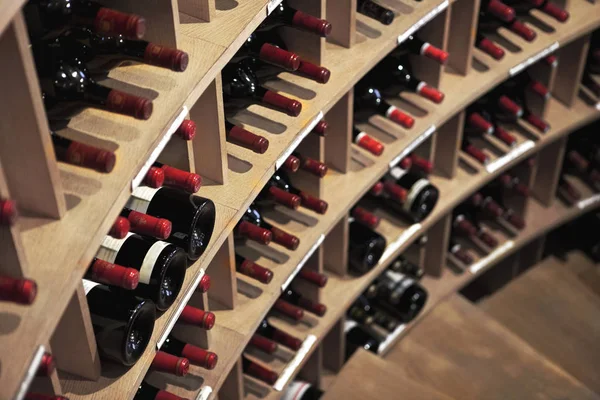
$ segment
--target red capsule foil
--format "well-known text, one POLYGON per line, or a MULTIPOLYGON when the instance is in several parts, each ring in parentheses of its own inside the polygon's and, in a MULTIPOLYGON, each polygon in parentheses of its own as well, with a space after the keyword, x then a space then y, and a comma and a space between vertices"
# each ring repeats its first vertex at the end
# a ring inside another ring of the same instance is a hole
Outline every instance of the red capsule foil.
POLYGON ((494 132, 494 127, 492 123, 491 123, 480 114, 475 112, 468 115, 467 121, 468 125, 475 130, 480 133, 491 134, 494 132))
POLYGON ((520 118, 523 114, 523 108, 507 96, 505 95, 499 96, 498 103, 497 103, 500 109, 509 114, 515 118, 520 118))
POLYGON ((569 151, 568 151, 566 155, 568 160, 572 163, 573 163, 577 170, 581 173, 585 173, 589 167, 589 161, 582 156, 579 152, 573 150, 569 151))
POLYGON ((153 43, 149 43, 144 54, 144 62, 150 65, 171 69, 172 71, 181 72, 185 71, 189 62, 189 57, 187 53, 181 50, 171 48, 159 45, 153 43))
POLYGON ((155 356, 151 364, 151 368, 157 371, 173 374, 177 376, 185 376, 189 371, 189 360, 185 358, 175 356, 162 351, 158 351, 155 356))
POLYGON ((300 64, 300 57, 296 54, 290 52, 279 48, 271 44, 265 43, 261 48, 259 53, 259 57, 262 61, 279 66, 289 71, 295 71, 299 68, 300 64))
POLYGON ((465 265, 470 265, 472 264, 474 260, 473 258, 468 252, 461 248, 455 250, 452 254, 465 265))
POLYGON ((414 124, 415 120, 409 115, 404 113, 394 106, 391 106, 386 113, 386 117, 396 123, 408 129, 412 128, 414 124))
POLYGON ((210 288, 211 284, 211 280, 209 274, 205 274, 201 279, 197 286, 196 291, 202 293, 207 293, 210 288))
POLYGON ((482 206, 483 209, 489 214, 493 217, 497 218, 501 217, 504 213, 504 209, 497 203, 492 199, 488 197, 488 198, 484 199, 482 206))
POLYGON ((543 12, 550 16, 551 16, 560 22, 565 22, 567 21, 569 17, 569 13, 567 11, 560 7, 550 2, 547 2, 541 9, 543 12))
POLYGON ((188 400, 163 390, 159 390, 154 399, 155 400, 188 400))
POLYGON ((298 304, 300 307, 309 312, 318 316, 324 316, 327 310, 327 308, 324 304, 318 303, 316 303, 306 298, 302 297, 301 297, 298 304))
POLYGON ((186 358, 194 365, 210 370, 214 369, 216 367, 218 360, 218 356, 214 353, 193 345, 186 344, 182 350, 181 356, 186 358))
POLYGON ((510 24, 509 29, 510 30, 529 42, 532 42, 537 36, 535 32, 524 24, 521 20, 515 20, 510 24))
POLYGON ((490 248, 494 248, 498 246, 498 240, 488 233, 483 231, 478 234, 478 238, 485 244, 490 248))
POLYGON ((302 200, 301 197, 274 186, 269 187, 269 194, 274 198, 276 202, 285 206, 292 209, 297 209, 300 205, 302 200))
POLYGON ((16 206, 16 202, 12 200, 0 200, 0 224, 9 226, 13 225, 18 217, 18 214, 16 206))
POLYGON ((301 164, 301 168, 306 171, 322 179, 328 172, 328 168, 326 164, 318 161, 314 159, 307 157, 303 157, 301 164))
POLYGON ((292 117, 296 117, 301 113, 302 105, 299 101, 291 99, 269 90, 267 90, 263 97, 262 102, 275 108, 283 112, 292 117))
POLYGON ((377 182, 369 191, 370 194, 374 196, 379 196, 383 193, 384 189, 384 183, 382 182, 377 182))
POLYGON ((303 279, 320 287, 325 287, 328 280, 327 276, 314 271, 305 269, 301 269, 297 276, 302 279, 303 279))
POLYGON ((517 144, 517 140, 516 137, 506 131, 505 129, 498 125, 496 125, 494 131, 493 136, 497 137, 499 139, 504 143, 509 146, 513 147, 517 144))
POLYGON ((278 329, 274 328, 273 333, 273 340, 278 343, 290 349, 295 351, 299 350, 302 344, 301 340, 278 329))
POLYGON ((300 308, 283 300, 279 299, 274 303, 273 309, 297 321, 301 320, 304 316, 304 311, 300 308))
POLYGON ((456 218, 453 225, 454 225, 457 230, 462 234, 466 236, 473 236, 476 234, 477 230, 475 226, 468 220, 464 217, 464 216, 460 215, 456 217, 456 218))
POLYGON ((533 114, 528 114, 524 119, 530 124, 536 128, 536 129, 542 133, 545 133, 550 129, 550 125, 539 117, 533 114))
POLYGON ((368 151, 374 155, 379 156, 383 153, 384 147, 382 143, 363 132, 356 136, 355 143, 360 147, 368 151))
POLYGON ((152 114, 153 108, 153 104, 151 100, 119 91, 114 89, 110 91, 106 101, 106 109, 113 112, 133 117, 142 120, 148 120, 152 114))
POLYGON ((5 276, 0 276, 0 300, 11 301, 19 304, 28 305, 33 303, 37 294, 37 285, 35 281, 28 279, 17 279, 5 276))
POLYGON ((272 227, 271 232, 273 236, 273 242, 281 245, 290 250, 296 250, 300 242, 299 238, 284 231, 276 227, 272 227))
POLYGON ((328 128, 328 124, 326 121, 322 120, 317 123, 317 125, 313 128, 312 132, 318 135, 323 137, 326 136, 326 131, 328 128))
POLYGON ((161 168, 163 170, 165 177, 164 185, 173 187, 181 189, 189 193, 193 194, 197 192, 200 188, 202 183, 202 179, 200 175, 169 166, 163 164, 161 168))
POLYGON ((434 46, 429 43, 425 43, 421 49, 420 54, 433 60, 438 62, 439 64, 444 65, 446 64, 449 58, 449 53, 446 52, 434 46))
POLYGON ((556 55, 552 54, 553 55, 546 56, 543 60, 546 64, 553 68, 556 68, 558 65, 558 59, 556 55))
POLYGON ((394 200, 400 203, 404 203, 406 200, 408 194, 407 190, 390 180, 389 180, 384 183, 383 190, 394 200))
POLYGON ((297 71, 308 78, 322 84, 326 84, 329 80, 331 75, 331 71, 324 67, 302 60, 299 67, 297 71))
POLYGON ((311 195, 305 192, 300 192, 301 200, 301 206, 309 209, 319 214, 325 214, 328 208, 328 203, 325 201, 311 195))
POLYGON ((159 188, 163 185, 165 180, 165 176, 164 172, 161 168, 155 167, 151 167, 144 178, 143 183, 147 186, 153 188, 159 188))
POLYGON ((188 324, 197 326, 203 329, 208 330, 212 329, 216 321, 216 317, 214 313, 206 311, 190 306, 185 306, 179 318, 179 321, 188 324))
POLYGON ((293 172, 297 172, 300 166, 300 159, 292 155, 290 155, 286 160, 283 165, 288 171, 293 172))
POLYGON ((407 170, 411 168, 413 164, 411 158, 409 157, 405 157, 407 158, 403 158, 398 164, 399 167, 405 170, 407 170))
POLYGON ((272 271, 257 264, 249 260, 244 260, 239 266, 237 270, 242 274, 257 280, 264 284, 269 284, 273 277, 273 273, 272 271))
POLYGON ((434 166, 432 162, 429 160, 425 158, 419 156, 415 154, 411 154, 410 158, 412 162, 412 165, 416 167, 422 171, 427 174, 431 174, 433 171, 434 166))
POLYGON ((109 236, 119 239, 125 238, 131 227, 129 220, 124 217, 119 216, 115 222, 112 226, 109 232, 109 236))
POLYGON ((132 14, 128 14, 107 8, 101 8, 96 15, 94 23, 94 29, 97 33, 113 35, 118 34, 134 39, 142 39, 146 31, 145 20, 143 17, 132 14))
POLYGON ((509 210, 504 217, 505 220, 510 224, 516 228, 520 230, 522 230, 525 226, 525 222, 523 218, 515 213, 509 210))
POLYGON ((482 150, 471 144, 468 144, 464 149, 467 154, 468 154, 476 160, 483 165, 487 165, 488 161, 489 163, 489 158, 482 150))
POLYGON ((478 43, 477 47, 481 50, 495 59, 500 61, 504 57, 505 53, 503 49, 496 45, 490 40, 485 38, 478 43))
POLYGON ((573 186, 565 180, 561 178, 560 186, 568 195, 570 197, 575 201, 581 200, 582 196, 582 195, 580 191, 579 191, 573 186))
POLYGON ((417 88, 417 93, 423 97, 439 105, 443 100, 445 96, 442 92, 433 87, 428 85, 424 82, 420 82, 417 88))
POLYGON ((261 136, 257 135, 238 126, 234 126, 227 134, 227 139, 231 142, 242 147, 249 149, 256 153, 261 154, 265 153, 269 146, 269 141, 265 138, 261 136))
POLYGON ((478 192, 471 196, 469 200, 470 200, 471 204, 477 207, 481 205, 483 201, 483 197, 480 192, 479 194, 478 192))
POLYGON ((249 344, 264 352, 268 354, 274 354, 278 347, 277 343, 263 336, 258 334, 254 334, 251 338, 249 344))
POLYGON ((249 375, 270 385, 274 385, 279 377, 278 374, 254 362, 250 362, 248 369, 244 372, 249 375))
POLYGON ((99 259, 95 259, 89 269, 93 280, 99 282, 123 288, 129 290, 133 290, 138 286, 139 280, 139 271, 135 269, 122 266, 99 259))
POLYGON ((527 1, 535 7, 538 7, 542 5, 543 4, 545 0, 529 0, 527 1))
POLYGON ((96 147, 86 145, 80 142, 72 141, 66 151, 64 161, 70 164, 76 165, 95 170, 104 173, 108 173, 112 171, 116 162, 116 156, 114 152, 103 150, 96 147))
POLYGON ((352 211, 352 216, 358 221, 364 224, 373 229, 374 229, 378 226, 380 222, 380 218, 374 214, 362 207, 355 207, 352 211))
POLYGON ((332 29, 331 23, 326 20, 318 18, 300 11, 296 11, 292 19, 292 25, 298 28, 314 33, 323 37, 327 37, 331 33, 332 29))
POLYGON ((197 126, 195 122, 191 120, 187 119, 182 122, 182 123, 175 132, 174 134, 184 140, 189 141, 194 138, 196 134, 197 126))
POLYGON ((530 190, 528 186, 522 183, 515 183, 513 187, 513 190, 518 194, 523 197, 529 197, 530 195, 530 190))
POLYGON ((513 21, 516 16, 515 10, 511 7, 510 7, 498 0, 491 0, 488 4, 486 11, 491 14, 492 14, 501 20, 505 22, 509 22, 513 21))
POLYGON ((160 239, 166 239, 170 236, 172 229, 172 225, 170 221, 162 218, 158 218, 132 210, 128 215, 128 219, 131 225, 131 231, 142 235, 151 236, 160 239))
POLYGON ((272 233, 267 229, 265 229, 259 226, 246 221, 240 221, 237 227, 237 233, 248 238, 248 239, 253 240, 262 244, 267 245, 271 242, 272 238, 272 233))
POLYGON ((37 376, 48 376, 56 369, 56 365, 55 360, 52 354, 46 352, 43 355, 36 373, 37 376))
POLYGON ((549 99, 550 97, 550 92, 546 86, 540 82, 536 80, 533 80, 529 86, 529 89, 535 94, 543 98, 544 99, 549 99))

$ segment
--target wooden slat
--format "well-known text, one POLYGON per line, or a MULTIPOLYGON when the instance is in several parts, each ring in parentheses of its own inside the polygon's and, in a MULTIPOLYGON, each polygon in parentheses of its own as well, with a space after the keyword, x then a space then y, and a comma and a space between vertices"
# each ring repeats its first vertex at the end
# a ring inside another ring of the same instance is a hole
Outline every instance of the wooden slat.
POLYGON ((589 47, 589 35, 586 35, 560 48, 557 52, 558 58, 564 62, 559 63, 556 79, 553 90, 553 96, 568 106, 572 104, 579 90, 579 84, 581 80, 589 47))
POLYGON ((186 14, 204 21, 209 22, 215 17, 215 0, 178 0, 179 11, 186 14))
POLYGON ((449 65, 461 75, 465 75, 469 73, 471 66, 473 49, 477 27, 478 15, 480 0, 464 0, 453 2, 450 7, 450 32, 448 38, 448 51, 450 54, 449 65))
POLYGON ((234 309, 236 304, 237 292, 236 268, 235 261, 234 240, 231 234, 226 241, 221 246, 219 250, 211 262, 209 269, 211 280, 211 288, 209 292, 209 299, 216 301, 227 309, 234 309))
POLYGON ((325 3, 327 7, 326 12, 327 18, 332 24, 333 28, 328 40, 347 48, 350 48, 354 45, 356 37, 356 0, 329 0, 325 3))
POLYGON ((557 188, 564 156, 567 138, 563 138, 548 146, 540 151, 537 156, 537 169, 536 180, 533 187, 533 194, 543 205, 550 206, 555 201, 557 188))
POLYGON ((320 345, 311 355, 299 373, 299 377, 300 379, 311 383, 317 387, 321 386, 320 385, 321 376, 323 369, 323 349, 320 345))
POLYGON ((434 161, 436 172, 440 173, 443 177, 452 178, 455 176, 458 163, 458 156, 461 145, 465 114, 464 112, 460 112, 448 121, 438 128, 436 135, 436 140, 434 154, 434 161))
POLYGON ((326 237, 322 246, 324 250, 324 263, 325 269, 334 272, 342 277, 347 273, 348 257, 348 248, 349 244, 348 239, 349 232, 348 221, 348 217, 346 216, 339 221, 326 237))
POLYGON ((233 367, 229 373, 221 389, 218 393, 219 398, 223 400, 242 400, 244 397, 244 388, 242 366, 241 359, 235 363, 233 367))
POLYGON ((451 218, 450 216, 446 216, 431 227, 427 234, 428 240, 425 246, 425 259, 424 261, 425 273, 437 277, 441 277, 445 263, 450 236, 451 218))
POLYGON ((350 164, 350 155, 351 137, 353 126, 353 104, 354 98, 353 89, 340 99, 331 109, 326 115, 324 119, 328 122, 329 127, 325 141, 325 160, 327 165, 343 173, 347 172, 350 164))
POLYGON ((335 323, 323 340, 323 366, 332 371, 337 372, 341 371, 345 361, 345 346, 346 348, 344 327, 345 317, 335 323))

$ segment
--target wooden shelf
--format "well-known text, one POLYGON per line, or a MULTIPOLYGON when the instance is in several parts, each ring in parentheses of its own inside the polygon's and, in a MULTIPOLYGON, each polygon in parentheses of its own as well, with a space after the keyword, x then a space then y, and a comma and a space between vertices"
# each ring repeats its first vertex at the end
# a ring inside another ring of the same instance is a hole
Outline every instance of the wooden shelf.
POLYGON ((0 0, 0 35, 2 35, 7 27, 11 22, 16 14, 20 11, 21 7, 25 4, 26 0, 0 0))

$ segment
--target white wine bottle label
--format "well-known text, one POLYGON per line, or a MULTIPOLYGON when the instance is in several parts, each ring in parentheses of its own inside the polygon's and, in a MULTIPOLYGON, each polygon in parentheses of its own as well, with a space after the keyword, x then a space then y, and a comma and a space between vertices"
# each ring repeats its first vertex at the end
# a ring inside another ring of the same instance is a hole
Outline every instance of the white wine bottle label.
POLYGON ((406 200, 403 205, 403 209, 408 213, 410 210, 415 199, 418 195, 424 188, 431 183, 426 179, 420 179, 414 183, 410 189, 406 200))
POLYGON ((356 326, 358 326, 358 323, 355 321, 350 319, 346 319, 344 322, 344 332, 346 333, 356 326))
POLYGON ((157 260, 162 251, 171 244, 161 241, 156 241, 150 248, 146 254, 142 263, 140 270, 139 282, 149 284, 150 282, 151 275, 157 260))
POLYGON ((134 233, 128 232, 125 238, 121 239, 118 239, 108 236, 105 237, 96 255, 96 257, 102 260, 106 261, 110 263, 115 263, 117 255, 125 241, 134 233))
POLYGON ((99 283, 84 279, 82 279, 82 283, 86 297, 90 290, 92 290, 94 287, 99 285, 99 283))
POLYGON ((408 171, 399 167, 395 167, 390 170, 390 175, 396 179, 397 180, 403 177, 408 171))
POLYGON ((401 281, 405 279, 405 275, 394 271, 388 270, 386 270, 385 273, 385 277, 386 277, 396 283, 400 283, 401 281))
POLYGON ((146 214, 150 203, 156 193, 161 188, 152 188, 145 186, 140 186, 133 190, 132 194, 127 203, 126 207, 139 212, 146 214))
POLYGON ((292 381, 288 386, 287 390, 285 391, 280 399, 283 400, 300 400, 306 391, 312 386, 309 382, 301 381, 292 381))

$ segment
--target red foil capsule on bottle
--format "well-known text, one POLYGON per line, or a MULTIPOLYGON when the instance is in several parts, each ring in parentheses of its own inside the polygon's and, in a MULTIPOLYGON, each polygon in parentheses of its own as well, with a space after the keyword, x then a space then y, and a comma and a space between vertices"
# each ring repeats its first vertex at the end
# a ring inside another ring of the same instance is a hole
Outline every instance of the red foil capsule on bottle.
POLYGON ((290 155, 286 160, 283 165, 288 171, 293 172, 297 172, 300 167, 300 159, 292 155, 290 155))
POLYGON ((273 235, 271 231, 246 221, 240 221, 236 229, 238 234, 246 237, 249 239, 265 245, 268 245, 272 240, 273 235))
POLYGON ((266 383, 270 385, 274 385, 279 377, 278 374, 254 362, 250 361, 248 367, 244 372, 253 377, 266 383))
POLYGON ((270 283, 273 277, 273 272, 270 270, 255 263, 251 261, 246 259, 238 267, 238 272, 257 280, 262 283, 266 284, 270 283))
POLYGON ((111 228, 108 234, 112 237, 119 239, 125 238, 131 227, 129 220, 127 218, 119 216, 114 223, 111 228))
POLYGON ((120 34, 128 38, 137 39, 142 39, 146 31, 145 20, 143 17, 132 14, 127 14, 108 8, 101 8, 96 15, 94 23, 94 29, 97 33, 111 35, 120 34))
POLYGON ((249 344, 264 352, 268 354, 274 354, 278 347, 277 343, 263 336, 258 334, 254 334, 251 338, 249 344))
POLYGON ((500 109, 509 114, 515 118, 520 118, 523 114, 523 108, 507 96, 505 95, 499 96, 498 103, 497 103, 500 109))
POLYGON ((328 203, 323 200, 313 196, 305 192, 300 192, 301 202, 301 206, 309 209, 321 215, 325 214, 328 208, 328 203))
POLYGON ((369 191, 370 194, 374 196, 379 196, 383 193, 384 189, 384 183, 382 182, 377 182, 369 191))
POLYGON ((362 132, 355 137, 355 143, 360 147, 368 151, 374 155, 379 156, 383 153, 384 147, 382 143, 363 132, 362 132))
POLYGON ((152 65, 170 69, 176 72, 182 72, 186 70, 189 62, 189 57, 187 53, 181 50, 171 48, 152 43, 149 43, 144 54, 144 62, 150 65, 152 65))
POLYGON ((140 120, 148 120, 152 114, 153 108, 152 100, 129 94, 114 89, 110 91, 106 101, 106 106, 107 110, 124 115, 130 116, 140 120))
POLYGON ((560 22, 566 22, 570 16, 568 12, 562 8, 553 3, 549 1, 540 9, 546 14, 551 16, 560 22))
POLYGON ((480 163, 483 165, 487 165, 489 162, 489 157, 481 150, 475 146, 471 144, 466 144, 468 145, 464 148, 465 152, 475 159, 480 163))
POLYGON ((261 136, 257 135, 238 126, 235 126, 227 132, 227 137, 228 141, 240 146, 251 150, 256 153, 260 154, 264 154, 267 150, 269 146, 269 141, 265 138, 261 136))
POLYGON ((160 239, 166 239, 170 236, 172 229, 172 225, 169 220, 152 216, 132 210, 131 210, 127 217, 131 225, 131 231, 142 235, 151 236, 160 239))
POLYGON ((177 376, 185 376, 189 372, 189 368, 190 364, 189 360, 185 358, 176 356, 162 351, 158 351, 155 356, 151 364, 150 368, 158 371, 173 374, 177 376))
POLYGON ((318 161, 314 159, 307 157, 303 157, 301 161, 300 167, 304 170, 322 179, 328 172, 328 168, 326 164, 318 161))
POLYGON ((214 313, 206 311, 190 306, 185 306, 179 318, 179 322, 197 326, 203 329, 208 330, 212 329, 216 321, 216 317, 214 313))
POLYGON ((50 353, 46 352, 43 355, 37 370, 36 372, 36 376, 43 376, 47 377, 56 369, 56 365, 54 357, 50 353))
POLYGON ((529 42, 532 42, 536 38, 537 34, 533 30, 526 26, 523 22, 519 20, 515 20, 510 24, 509 29, 510 30, 529 42))
POLYGON ((505 55, 505 51, 501 48, 493 43, 490 39, 485 38, 480 40, 477 47, 493 58, 497 60, 501 60, 505 55))
POLYGON ((486 10, 488 13, 492 14, 501 20, 505 22, 509 22, 513 21, 516 16, 515 10, 511 7, 510 7, 498 0, 492 0, 488 2, 486 10))
POLYGON ((300 239, 296 236, 290 234, 276 227, 272 227, 270 230, 273 238, 273 242, 281 245, 290 250, 296 250, 300 243, 300 239))
POLYGON ((191 120, 187 119, 182 122, 182 123, 175 132, 174 134, 184 140, 189 141, 194 138, 196 134, 197 126, 195 122, 191 120))
POLYGON ((454 227, 456 228, 458 232, 464 235, 469 237, 473 236, 477 233, 477 229, 471 222, 462 215, 458 215, 455 219, 453 223, 454 227))
POLYGON ((362 207, 357 206, 352 209, 351 215, 358 221, 373 229, 377 228, 380 222, 380 218, 374 214, 362 207))
POLYGON ((441 65, 445 65, 449 58, 449 53, 430 44, 426 42, 422 47, 420 51, 420 54, 433 60, 437 62, 441 65))
POLYGON ((4 199, 6 200, 0 200, 0 224, 7 226, 12 226, 15 222, 18 217, 18 214, 16 206, 16 202, 12 200, 4 199))
POLYGON ((157 167, 152 166, 148 171, 144 178, 143 183, 147 186, 153 188, 160 188, 164 183, 165 179, 165 175, 163 170, 157 167))
POLYGON ((200 175, 186 171, 166 165, 162 165, 160 168, 163 170, 165 178, 164 183, 165 186, 169 186, 181 189, 189 193, 193 194, 197 192, 200 188, 202 183, 202 179, 200 175))
POLYGON ((278 329, 274 328, 273 333, 273 340, 278 343, 290 349, 295 351, 299 350, 302 344, 301 340, 278 329))
POLYGON ((37 294, 37 285, 35 281, 28 279, 18 279, 6 276, 0 276, 0 300, 9 301, 19 304, 25 305, 29 305, 33 303, 37 294))
POLYGON ((296 72, 300 73, 305 76, 319 83, 324 84, 328 82, 330 78, 331 74, 330 70, 324 67, 302 60, 298 69, 296 72))
POLYGON ((517 139, 512 134, 508 133, 505 129, 498 125, 496 125, 494 131, 493 136, 497 137, 499 139, 508 146, 513 147, 517 144, 517 139))
POLYGON ((491 134, 494 132, 494 127, 492 123, 491 123, 480 114, 475 112, 468 115, 467 121, 468 125, 475 130, 480 133, 491 134))
POLYGON ((300 297, 298 304, 300 307, 309 312, 318 316, 324 316, 327 310, 327 307, 323 304, 314 302, 304 297, 300 297))
POLYGON ((510 210, 506 212, 506 213, 503 217, 507 222, 516 228, 520 230, 524 229, 525 225, 525 222, 523 218, 511 210, 510 210))
POLYGON ((202 293, 207 293, 210 288, 211 284, 211 280, 209 275, 208 274, 204 274, 197 286, 196 291, 202 293))
POLYGON ((401 111, 395 106, 391 106, 386 112, 386 117, 392 121, 408 129, 413 128, 415 120, 407 114, 401 111))
POLYGON ((288 116, 297 117, 300 113, 302 108, 302 104, 298 101, 279 94, 270 90, 267 90, 262 99, 263 103, 271 106, 278 110, 285 112, 288 116))
POLYGON ((473 258, 468 252, 461 248, 456 248, 455 250, 454 248, 452 254, 460 261, 464 264, 466 265, 470 265, 472 264, 474 260, 473 258))
POLYGON ((481 231, 477 236, 484 244, 490 248, 494 248, 498 246, 498 240, 488 233, 486 232, 481 231))
POLYGON ((529 84, 529 89, 535 94, 540 97, 541 97, 546 100, 550 98, 551 94, 547 87, 539 81, 535 80, 534 80, 529 84))
POLYGON ((326 121, 322 120, 320 121, 319 121, 313 129, 312 132, 318 135, 323 137, 326 136, 326 131, 328 128, 328 124, 326 121))
POLYGON ((71 141, 71 143, 64 154, 64 161, 70 164, 85 167, 103 173, 110 173, 114 168, 116 161, 116 156, 114 152, 104 150, 93 146, 89 146, 76 141, 71 141))
POLYGON ((292 209, 297 209, 300 205, 302 200, 301 197, 274 186, 269 187, 269 193, 276 201, 276 202, 285 206, 292 209))
POLYGON ((300 64, 300 57, 296 54, 290 52, 279 48, 271 44, 267 43, 263 44, 259 53, 259 57, 262 61, 279 66, 289 71, 295 71, 299 68, 300 64))
POLYGON ((208 370, 212 370, 216 367, 218 360, 218 356, 214 353, 193 345, 187 344, 183 348, 181 352, 181 356, 189 360, 191 364, 201 367, 208 370))
POLYGON ((300 308, 292 304, 280 299, 279 299, 274 303, 273 309, 297 321, 301 320, 304 316, 304 311, 300 308))
POLYGON ((297 276, 298 277, 316 285, 320 287, 325 287, 328 280, 327 276, 311 270, 305 269, 301 269, 297 276))
POLYGON ((425 82, 420 82, 417 87, 417 93, 423 97, 439 105, 443 100, 445 96, 442 92, 435 88, 426 84, 425 82))
POLYGON ((408 194, 407 190, 390 180, 389 180, 384 183, 383 190, 394 200, 400 203, 404 203, 406 200, 408 194))
POLYGON ((533 114, 528 114, 524 119, 530 124, 536 128, 536 129, 542 133, 545 133, 550 129, 550 125, 539 117, 533 114))
POLYGON ((412 154, 409 156, 413 166, 416 167, 422 171, 427 174, 431 174, 433 171, 434 166, 432 162, 429 160, 425 158, 419 156, 415 154, 412 154))
POLYGON ((327 37, 331 33, 332 29, 332 24, 326 20, 315 17, 309 14, 305 13, 301 11, 296 11, 292 19, 292 25, 298 28, 314 33, 323 37, 327 37))
POLYGON ((91 275, 91 279, 95 281, 123 288, 127 290, 133 290, 138 286, 139 280, 139 271, 135 269, 122 266, 99 259, 95 259, 90 266, 89 271, 91 275))

